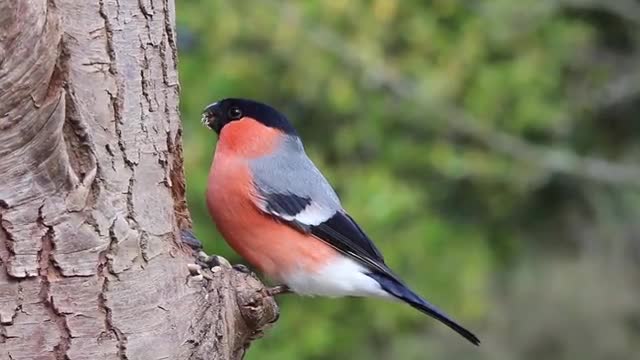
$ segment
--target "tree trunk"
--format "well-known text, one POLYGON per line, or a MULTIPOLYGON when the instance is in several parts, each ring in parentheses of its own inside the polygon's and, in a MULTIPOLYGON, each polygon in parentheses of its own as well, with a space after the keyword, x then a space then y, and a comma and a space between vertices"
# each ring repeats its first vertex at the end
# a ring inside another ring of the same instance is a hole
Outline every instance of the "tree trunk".
POLYGON ((180 244, 180 230, 191 226, 185 200, 178 98, 174 10, 173 0, 0 0, 0 359, 240 359, 250 340, 278 316, 274 300, 260 296, 261 283, 252 277, 223 266, 211 274, 212 280, 200 282, 190 278, 186 264, 194 261, 189 250, 180 244))

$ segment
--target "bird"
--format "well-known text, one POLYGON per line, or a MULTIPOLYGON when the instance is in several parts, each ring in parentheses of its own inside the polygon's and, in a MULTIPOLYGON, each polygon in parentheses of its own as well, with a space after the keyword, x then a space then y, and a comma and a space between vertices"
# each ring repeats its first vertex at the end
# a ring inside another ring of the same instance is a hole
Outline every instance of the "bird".
POLYGON ((284 114, 267 104, 253 100, 238 98, 224 98, 205 107, 201 122, 219 136, 207 182, 206 197, 207 208, 220 234, 233 249, 254 267, 270 278, 283 284, 268 289, 271 296, 291 292, 301 295, 335 297, 349 296, 382 298, 401 301, 441 322, 475 345, 481 344, 478 337, 455 321, 445 313, 410 289, 386 264, 382 254, 365 232, 342 206, 339 197, 327 180, 307 155, 298 132, 284 114))

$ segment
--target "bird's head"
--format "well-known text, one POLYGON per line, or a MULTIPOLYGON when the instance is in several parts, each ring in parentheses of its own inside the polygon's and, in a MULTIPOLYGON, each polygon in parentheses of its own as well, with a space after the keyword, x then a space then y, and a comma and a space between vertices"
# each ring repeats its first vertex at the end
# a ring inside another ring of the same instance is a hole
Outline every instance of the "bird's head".
POLYGON ((289 135, 296 135, 296 131, 284 115, 272 107, 268 105, 252 100, 235 98, 227 98, 213 103, 207 106, 203 112, 202 123, 209 128, 220 134, 226 125, 235 121, 250 120, 254 120, 265 126, 277 129, 289 135))

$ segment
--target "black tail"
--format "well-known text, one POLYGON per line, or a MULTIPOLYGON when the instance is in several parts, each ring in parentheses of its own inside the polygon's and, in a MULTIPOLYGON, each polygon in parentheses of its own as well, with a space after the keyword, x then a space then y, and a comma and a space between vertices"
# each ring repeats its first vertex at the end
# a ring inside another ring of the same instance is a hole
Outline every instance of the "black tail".
POLYGON ((413 307, 443 323, 475 345, 479 347, 480 341, 474 334, 457 323, 436 307, 416 294, 407 287, 398 281, 383 274, 372 273, 368 275, 378 281, 383 289, 399 299, 404 301, 413 307))

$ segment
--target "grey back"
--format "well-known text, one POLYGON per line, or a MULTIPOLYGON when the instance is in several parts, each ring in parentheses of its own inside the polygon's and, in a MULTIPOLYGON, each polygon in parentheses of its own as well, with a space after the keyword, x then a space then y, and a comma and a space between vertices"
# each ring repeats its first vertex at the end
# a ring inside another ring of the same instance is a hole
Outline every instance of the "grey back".
POLYGON ((296 136, 287 135, 279 146, 278 150, 272 154, 251 160, 250 167, 253 173, 255 184, 261 193, 278 194, 290 194, 311 199, 315 206, 319 206, 325 210, 333 212, 340 210, 342 207, 339 199, 332 187, 306 154, 300 139, 296 136))

